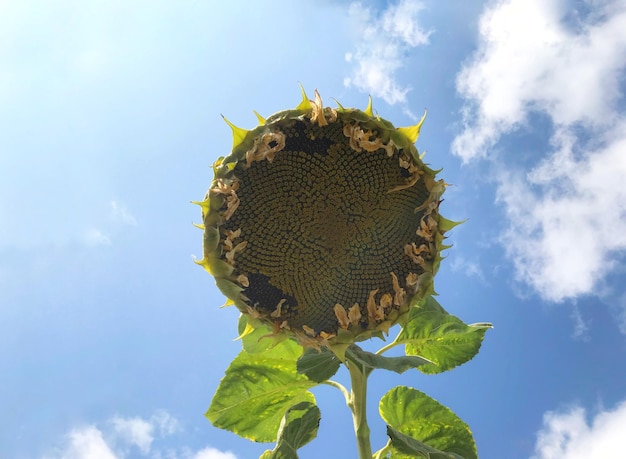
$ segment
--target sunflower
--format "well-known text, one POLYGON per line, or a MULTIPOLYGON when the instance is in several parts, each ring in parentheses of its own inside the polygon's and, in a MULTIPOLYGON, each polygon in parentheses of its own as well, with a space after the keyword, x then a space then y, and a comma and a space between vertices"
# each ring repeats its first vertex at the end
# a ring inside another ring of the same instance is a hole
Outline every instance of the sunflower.
POLYGON ((411 306, 433 293, 433 278, 441 259, 445 231, 455 224, 439 215, 439 205, 446 185, 422 160, 414 146, 424 119, 414 126, 399 129, 373 113, 371 99, 366 110, 324 107, 318 91, 310 101, 302 89, 302 102, 294 109, 279 112, 265 119, 257 114, 259 126, 249 131, 236 127, 227 120, 234 137, 232 152, 214 163, 214 179, 201 205, 204 231, 203 258, 197 262, 215 277, 217 286, 252 324, 264 323, 273 330, 273 335, 295 337, 302 345, 316 347, 350 343, 385 333, 394 324, 402 321, 411 306))

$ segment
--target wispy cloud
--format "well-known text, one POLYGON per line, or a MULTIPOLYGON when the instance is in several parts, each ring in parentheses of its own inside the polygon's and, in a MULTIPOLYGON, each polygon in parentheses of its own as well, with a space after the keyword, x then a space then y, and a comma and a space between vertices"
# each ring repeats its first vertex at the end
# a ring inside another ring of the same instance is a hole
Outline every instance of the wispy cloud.
POLYGON ((113 199, 109 204, 109 208, 108 215, 104 221, 102 221, 100 227, 92 227, 85 231, 82 238, 83 243, 89 247, 107 246, 112 245, 113 238, 125 227, 139 225, 136 219, 124 204, 113 199))
POLYGON ((346 60, 354 66, 350 76, 344 79, 344 84, 349 87, 353 86, 376 97, 380 97, 390 104, 400 103, 406 106, 406 95, 411 88, 398 84, 396 74, 403 66, 404 53, 417 46, 427 44, 432 31, 423 29, 418 20, 419 12, 425 8, 421 1, 401 0, 379 13, 373 11, 359 2, 352 3, 349 8, 349 13, 359 32, 359 43, 355 51, 346 54, 346 60))
POLYGON ((61 447, 41 459, 82 459, 86 458, 103 459, 123 459, 134 456, 138 453, 142 456, 154 458, 183 459, 236 459, 235 454, 208 447, 195 451, 187 447, 169 448, 163 451, 153 445, 155 440, 171 436, 183 431, 179 421, 167 412, 160 410, 149 418, 115 416, 104 423, 104 427, 100 428, 95 425, 82 426, 72 429, 66 436, 61 447))
POLYGON ((618 321, 618 325, 620 330, 623 334, 626 334, 626 292, 617 299, 613 305, 613 308, 618 321))
POLYGON ((136 446, 143 454, 147 454, 150 450, 152 443, 154 439, 153 432, 155 426, 151 422, 137 417, 127 418, 117 417, 117 416, 110 420, 116 437, 130 445, 136 446))
POLYGON ((102 230, 96 228, 92 228, 85 231, 83 237, 83 241, 85 245, 89 247, 93 247, 105 245, 111 245, 111 241, 109 236, 105 234, 102 230))
POLYGON ((595 415, 591 422, 587 421, 585 410, 581 407, 577 406, 563 412, 548 411, 543 418, 543 428, 538 432, 533 459, 597 459, 611 457, 626 449, 626 436, 624 436, 624 427, 626 423, 626 400, 612 410, 602 411, 595 415))
POLYGON ((571 318, 574 325, 574 329, 572 334, 572 338, 583 341, 588 341, 590 338, 588 333, 589 329, 589 323, 584 320, 582 316, 579 308, 575 305, 572 309, 571 318))
POLYGON ((481 266, 477 260, 469 260, 462 256, 458 255, 453 258, 453 259, 449 267, 454 271, 465 273, 464 274, 469 277, 474 277, 478 279, 484 283, 486 279, 481 266))
POLYGON ((117 201, 114 200, 110 202, 111 212, 111 216, 114 222, 119 223, 130 226, 137 226, 137 221, 125 205, 117 201))
POLYGON ((487 156, 495 161, 499 170, 497 198, 504 208, 509 221, 501 240, 515 267, 518 279, 548 300, 557 302, 599 292, 602 282, 615 267, 626 248, 626 188, 622 185, 626 172, 626 122, 619 107, 622 97, 620 87, 626 64, 626 2, 615 0, 589 3, 590 13, 580 13, 565 2, 554 0, 503 0, 488 8, 481 17, 479 49, 458 75, 457 89, 467 102, 463 114, 463 128, 452 144, 453 151, 466 162, 487 156), (547 115, 552 127, 551 142, 540 154, 543 159, 525 170, 512 168, 505 153, 497 155, 492 148, 501 137, 523 126, 535 112, 547 115))

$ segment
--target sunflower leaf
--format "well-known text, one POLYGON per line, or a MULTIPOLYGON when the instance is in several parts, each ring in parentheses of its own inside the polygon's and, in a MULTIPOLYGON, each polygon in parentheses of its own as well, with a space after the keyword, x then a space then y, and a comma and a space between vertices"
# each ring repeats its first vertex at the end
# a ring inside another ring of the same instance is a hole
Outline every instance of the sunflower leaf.
POLYGON ((428 459, 466 459, 454 453, 448 453, 438 450, 407 435, 401 433, 389 426, 387 426, 387 434, 391 441, 391 448, 397 453, 393 455, 394 459, 422 457, 428 459))
POLYGON ((329 379, 336 373, 342 363, 337 356, 331 351, 325 348, 320 351, 311 348, 307 348, 297 362, 297 372, 305 375, 311 380, 320 383, 329 379))
POLYGON ((302 351, 302 347, 291 341, 284 341, 273 348, 257 354, 250 354, 244 350, 232 361, 220 383, 206 415, 210 422, 216 427, 231 431, 240 436, 259 442, 272 442, 276 440, 282 417, 289 408, 301 402, 315 402, 314 395, 307 390, 316 384, 296 371, 296 361, 302 351))
POLYGON ((278 438, 277 443, 274 449, 265 451, 258 459, 298 459, 297 450, 311 441, 317 436, 321 415, 319 408, 314 403, 308 402, 301 402, 288 409, 282 419, 278 433, 278 438))
POLYGON ((433 363, 429 360, 420 356, 386 357, 362 350, 359 346, 353 345, 348 348, 346 355, 351 359, 366 367, 373 369, 379 368, 393 371, 400 374, 411 368, 416 368, 422 365, 433 363))
POLYGON ((379 410, 382 417, 387 423, 392 446, 399 454, 391 456, 395 458, 425 457, 435 459, 452 458, 477 459, 477 450, 472 434, 468 426, 455 414, 451 410, 425 394, 415 389, 404 386, 398 386, 386 393, 380 401, 379 410))
POLYGON ((486 330, 493 327, 490 323, 480 323, 468 325, 456 317, 446 312, 434 298, 431 296, 410 310, 406 323, 396 340, 397 344, 405 344, 406 355, 419 355, 433 362, 418 368, 422 373, 433 374, 447 371, 472 359, 479 351, 486 330))

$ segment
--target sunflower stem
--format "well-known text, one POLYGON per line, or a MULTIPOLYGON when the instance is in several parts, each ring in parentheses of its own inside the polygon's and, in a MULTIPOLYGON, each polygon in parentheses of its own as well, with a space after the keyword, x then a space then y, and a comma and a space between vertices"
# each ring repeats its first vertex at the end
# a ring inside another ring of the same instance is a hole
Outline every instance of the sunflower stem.
POLYGON ((380 355, 399 344, 401 344, 397 342, 397 337, 394 341, 386 345, 375 352, 375 354, 380 355))
POLYGON ((402 343, 398 341, 401 335, 402 331, 400 331, 396 336, 393 341, 379 349, 379 350, 375 352, 375 354, 380 355, 381 355, 385 352, 398 345, 402 343))
POLYGON ((351 403, 350 402, 350 394, 346 388, 341 384, 335 381, 331 380, 327 380, 322 382, 324 384, 329 385, 338 389, 343 394, 347 404, 351 403))
POLYGON ((347 364, 351 380, 351 392, 348 405, 352 412, 358 450, 358 455, 359 459, 372 459, 372 452, 370 440, 370 430, 367 422, 366 413, 367 379, 370 372, 363 366, 353 360, 349 360, 347 364))

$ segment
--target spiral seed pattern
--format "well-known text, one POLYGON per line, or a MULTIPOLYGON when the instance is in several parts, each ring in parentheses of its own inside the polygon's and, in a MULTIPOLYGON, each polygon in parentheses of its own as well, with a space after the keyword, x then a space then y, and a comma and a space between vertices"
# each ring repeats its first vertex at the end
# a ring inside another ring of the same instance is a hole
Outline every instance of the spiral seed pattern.
MULTIPOLYGON (((426 183, 417 176, 409 155, 388 145, 372 151, 355 147, 355 140, 347 137, 341 119, 322 126, 302 117, 277 121, 271 127, 272 133, 284 141, 284 147, 267 158, 251 153, 252 161, 239 161, 231 172, 236 187, 237 206, 233 211, 226 201, 221 213, 228 215, 220 229, 223 258, 235 267, 233 276, 246 280, 242 292, 248 305, 259 312, 271 314, 276 323, 286 327, 312 330, 316 333, 334 334, 346 320, 338 321, 336 304, 348 308, 358 305, 351 314, 359 327, 366 328, 398 306, 388 298, 404 298, 400 293, 415 287, 411 282, 424 271, 423 264, 415 261, 432 259, 434 248, 419 230, 426 213, 432 211, 433 206, 426 206, 430 193, 426 183)), ((378 132, 364 133, 369 146, 376 140, 378 132)), ((267 149, 276 149, 274 143, 267 143, 267 149)))

